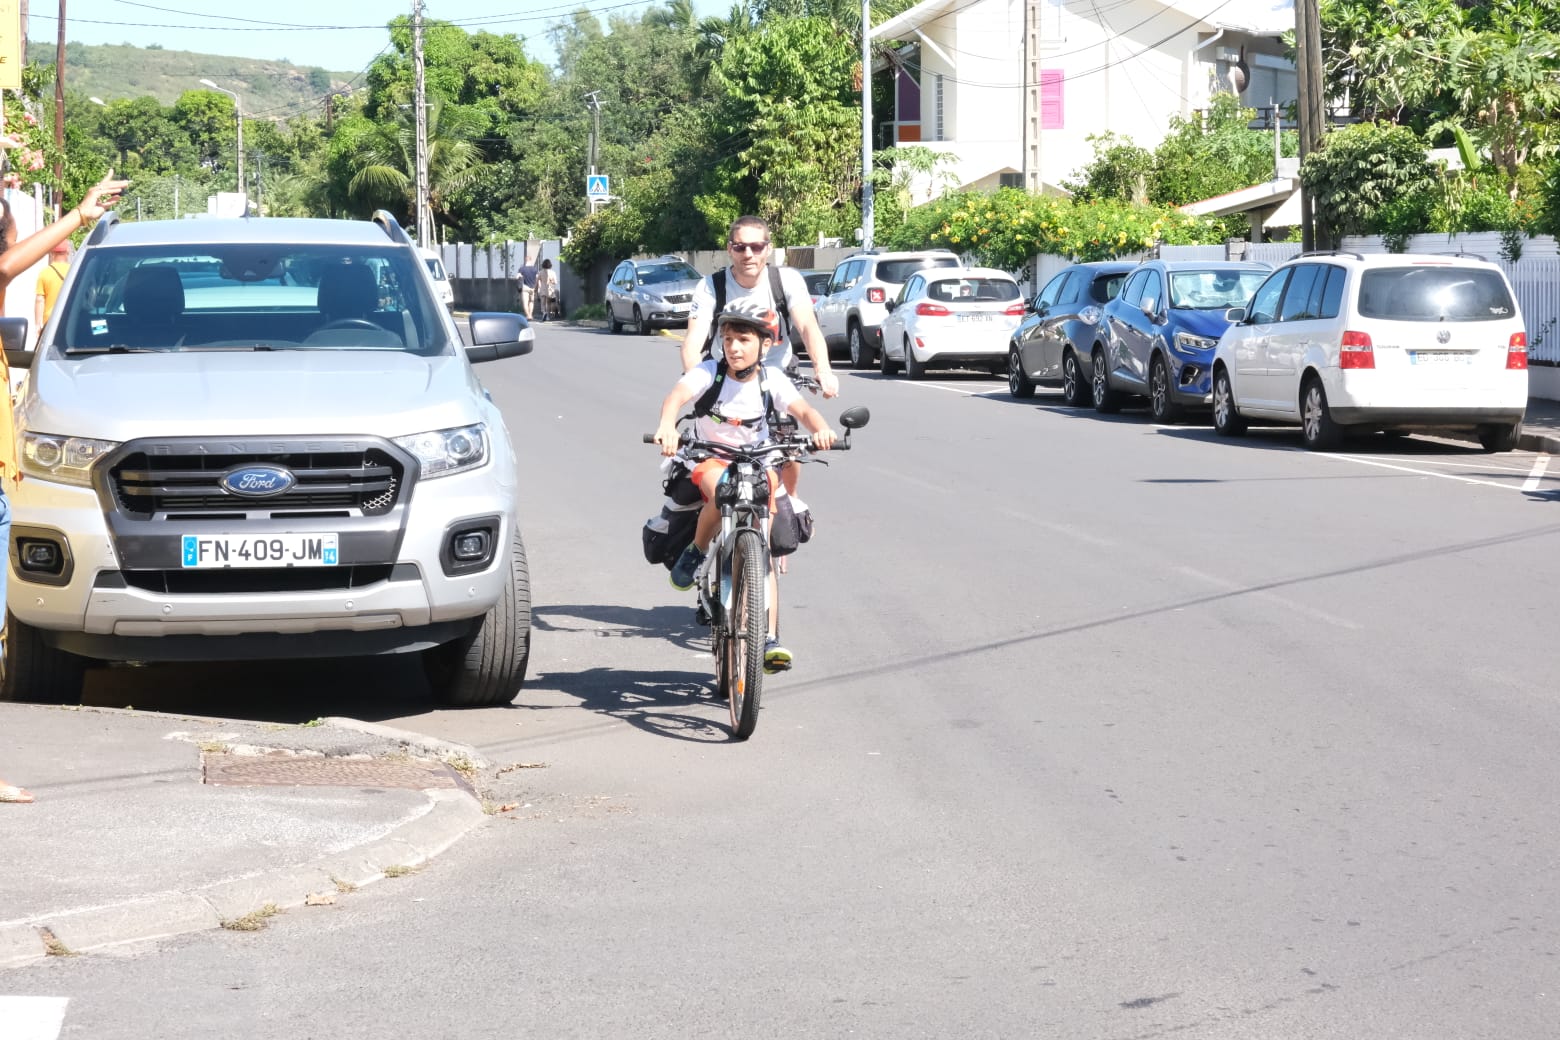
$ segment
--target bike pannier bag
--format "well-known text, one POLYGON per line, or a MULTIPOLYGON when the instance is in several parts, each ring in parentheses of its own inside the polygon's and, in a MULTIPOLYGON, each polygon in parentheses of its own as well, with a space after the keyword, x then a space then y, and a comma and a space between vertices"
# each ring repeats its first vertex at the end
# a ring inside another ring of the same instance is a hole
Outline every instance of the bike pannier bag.
POLYGON ((642 529, 642 538, 644 554, 648 563, 663 565, 669 570, 686 547, 692 542, 699 512, 699 507, 682 507, 668 500, 657 515, 647 520, 642 529))
POLYGON ((799 545, 800 541, 797 517, 792 505, 790 496, 782 491, 775 496, 775 508, 770 519, 770 551, 773 556, 785 556, 795 552, 799 545))

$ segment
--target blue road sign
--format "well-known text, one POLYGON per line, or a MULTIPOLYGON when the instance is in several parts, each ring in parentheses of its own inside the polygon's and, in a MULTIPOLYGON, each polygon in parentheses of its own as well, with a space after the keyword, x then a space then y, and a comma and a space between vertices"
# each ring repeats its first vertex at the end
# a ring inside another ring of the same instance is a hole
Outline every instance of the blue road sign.
POLYGON ((593 174, 587 176, 586 194, 589 199, 606 199, 610 197, 609 188, 609 179, 607 175, 593 174))

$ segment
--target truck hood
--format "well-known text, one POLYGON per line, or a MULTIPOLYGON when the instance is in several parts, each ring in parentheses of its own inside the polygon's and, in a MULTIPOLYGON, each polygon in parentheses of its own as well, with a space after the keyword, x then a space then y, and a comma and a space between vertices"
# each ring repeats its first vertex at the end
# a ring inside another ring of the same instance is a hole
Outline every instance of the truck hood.
POLYGON ((28 430, 124 442, 139 437, 281 434, 373 434, 389 437, 468 424, 482 420, 482 388, 463 356, 423 357, 392 351, 295 350, 268 352, 195 351, 92 356, 80 359, 35 359, 21 411, 21 425, 28 430))

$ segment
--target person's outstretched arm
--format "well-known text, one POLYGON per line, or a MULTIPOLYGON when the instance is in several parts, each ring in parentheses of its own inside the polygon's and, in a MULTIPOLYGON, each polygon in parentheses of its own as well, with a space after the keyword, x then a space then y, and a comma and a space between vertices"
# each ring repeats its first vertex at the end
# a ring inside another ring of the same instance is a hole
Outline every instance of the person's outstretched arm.
POLYGON ((56 245, 78 230, 101 218, 117 200, 129 182, 125 180, 113 180, 110 170, 106 177, 87 191, 80 204, 52 223, 16 242, 0 255, 0 293, 4 290, 15 277, 48 255, 56 245))

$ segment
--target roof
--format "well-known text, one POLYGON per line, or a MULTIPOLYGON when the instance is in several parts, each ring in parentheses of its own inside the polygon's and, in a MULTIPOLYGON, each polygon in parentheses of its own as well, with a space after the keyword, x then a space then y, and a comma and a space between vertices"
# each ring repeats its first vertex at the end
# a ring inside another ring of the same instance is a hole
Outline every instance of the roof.
MULTIPOLYGON (((1164 0, 1160 0, 1164 7, 1212 28, 1243 32, 1258 36, 1278 36, 1295 28, 1294 0, 1164 0)), ((953 9, 963 10, 982 1, 960 3, 956 0, 922 0, 910 8, 874 27, 871 33, 873 39, 889 40, 902 38, 953 9)))
POLYGON ((1201 260, 1145 260, 1143 264, 1157 264, 1169 272, 1204 271, 1241 271, 1266 272, 1272 269, 1269 264, 1255 261, 1201 260))
POLYGON ((198 219, 143 221, 118 221, 101 236, 94 235, 89 245, 134 246, 147 245, 274 244, 281 245, 336 244, 398 246, 404 245, 390 238, 382 227, 369 220, 310 219, 305 218, 202 218, 198 219))

